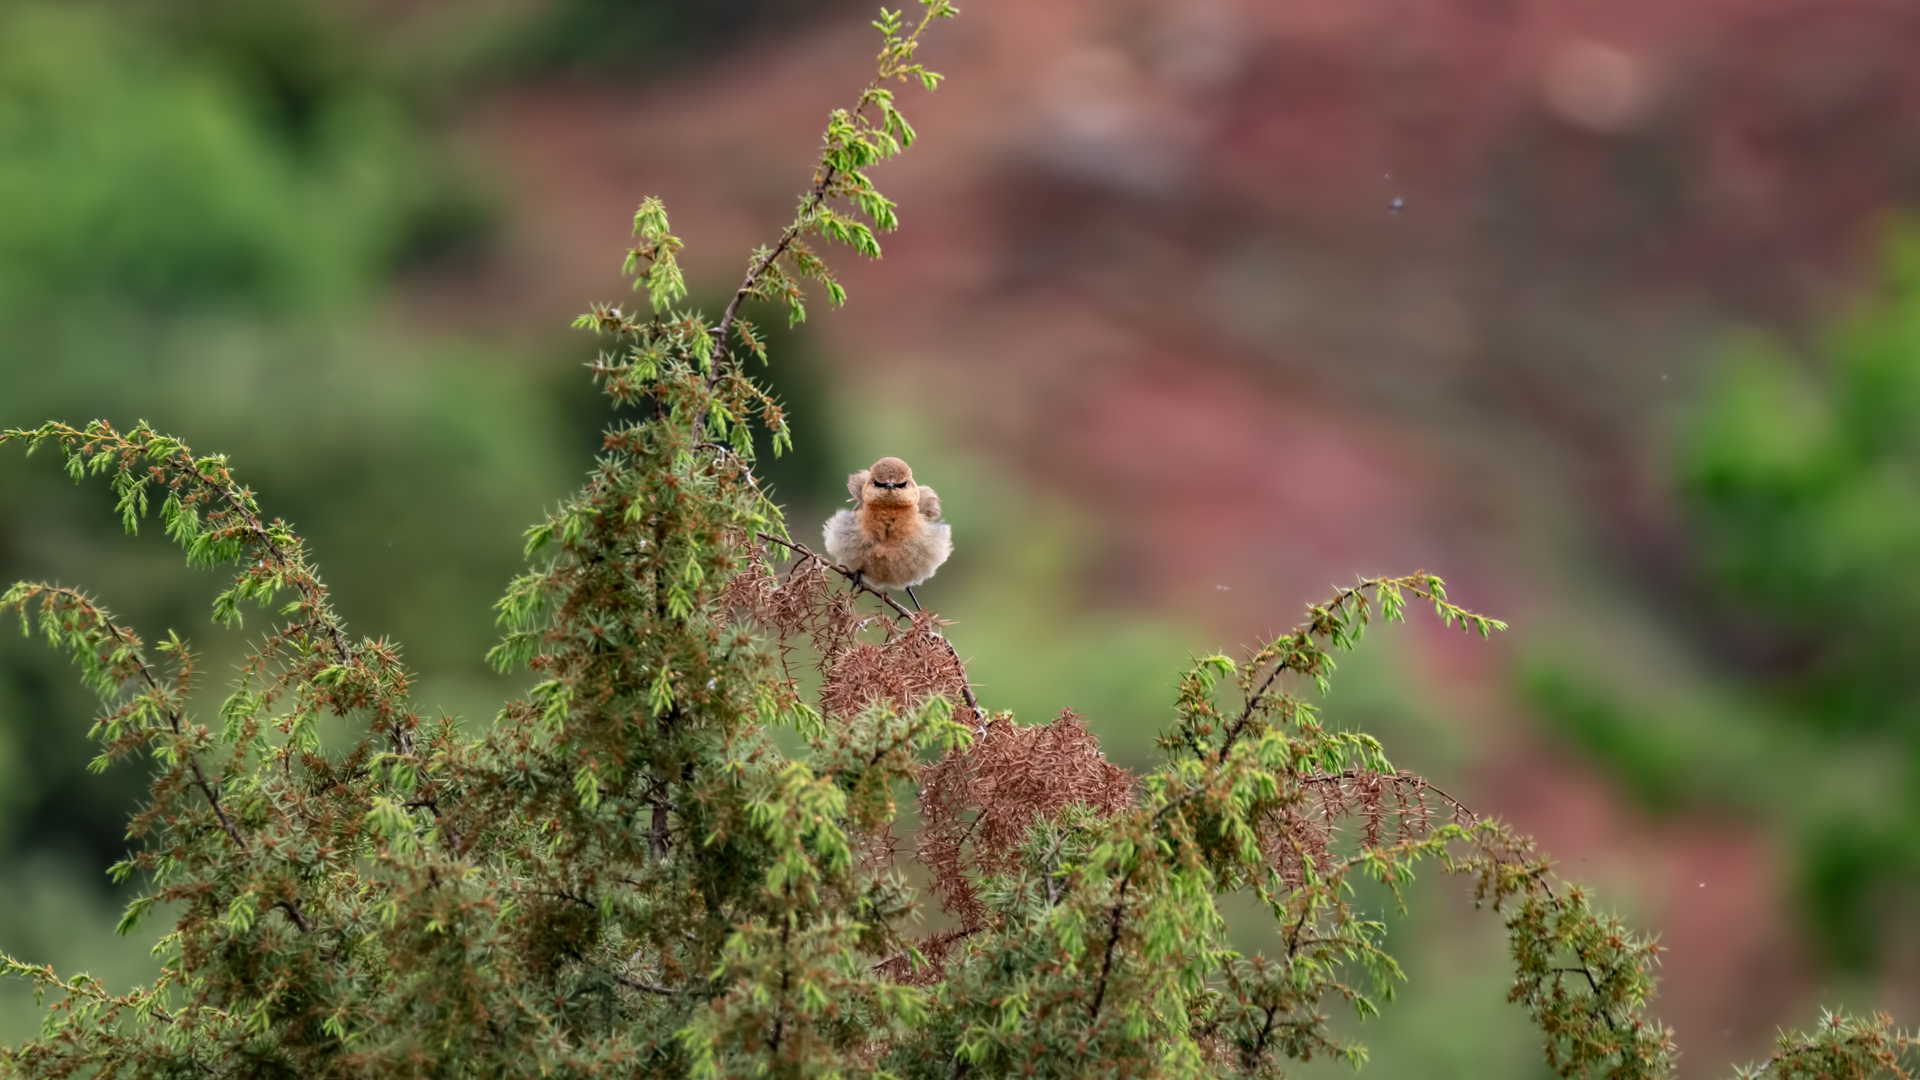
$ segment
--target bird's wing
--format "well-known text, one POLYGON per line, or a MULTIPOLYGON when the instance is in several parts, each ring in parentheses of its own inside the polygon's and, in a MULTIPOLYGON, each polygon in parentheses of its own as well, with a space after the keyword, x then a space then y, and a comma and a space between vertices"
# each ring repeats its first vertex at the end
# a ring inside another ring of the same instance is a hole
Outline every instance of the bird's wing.
POLYGON ((836 512, 825 523, 823 529, 823 539, 826 550, 835 561, 854 569, 863 569, 862 542, 856 511, 842 509, 836 512))
POLYGON ((848 489, 853 500, 857 504, 863 504, 863 491, 870 476, 870 470, 862 470, 848 475, 848 489))
POLYGON ((918 485, 919 498, 918 509, 921 515, 928 520, 937 520, 941 514, 941 504, 939 496, 933 489, 924 485, 918 485))

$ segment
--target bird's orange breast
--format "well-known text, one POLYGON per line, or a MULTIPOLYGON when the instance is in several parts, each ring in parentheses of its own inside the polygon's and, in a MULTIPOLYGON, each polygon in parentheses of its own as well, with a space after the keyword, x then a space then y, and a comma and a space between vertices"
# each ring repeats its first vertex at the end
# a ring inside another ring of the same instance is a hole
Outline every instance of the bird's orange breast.
POLYGON ((869 504, 863 507, 861 513, 861 523, 863 530, 874 543, 885 546, 907 543, 915 538, 924 530, 925 522, 915 506, 885 506, 869 504))

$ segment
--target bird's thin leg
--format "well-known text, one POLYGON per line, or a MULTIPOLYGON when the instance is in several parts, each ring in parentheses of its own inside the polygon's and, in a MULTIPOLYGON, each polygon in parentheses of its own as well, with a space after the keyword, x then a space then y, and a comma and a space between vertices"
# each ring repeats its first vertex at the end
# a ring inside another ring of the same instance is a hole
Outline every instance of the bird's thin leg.
POLYGON ((922 610, 911 587, 904 588, 914 605, 916 611, 922 610))
POLYGON ((852 585, 857 589, 861 584, 862 580, 863 570, 856 569, 853 573, 852 580, 852 585))

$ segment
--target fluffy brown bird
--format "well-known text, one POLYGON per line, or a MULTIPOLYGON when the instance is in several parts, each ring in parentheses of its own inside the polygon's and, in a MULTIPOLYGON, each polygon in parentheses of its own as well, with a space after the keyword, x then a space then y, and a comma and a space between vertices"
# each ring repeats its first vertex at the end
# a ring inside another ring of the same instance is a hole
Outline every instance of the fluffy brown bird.
POLYGON ((887 457, 848 477, 848 489, 859 507, 835 513, 824 525, 825 547, 835 560, 874 584, 905 590, 918 611, 920 606, 911 588, 932 576, 952 552, 950 526, 937 520, 941 512, 940 499, 932 489, 915 483, 910 467, 899 458, 887 457))

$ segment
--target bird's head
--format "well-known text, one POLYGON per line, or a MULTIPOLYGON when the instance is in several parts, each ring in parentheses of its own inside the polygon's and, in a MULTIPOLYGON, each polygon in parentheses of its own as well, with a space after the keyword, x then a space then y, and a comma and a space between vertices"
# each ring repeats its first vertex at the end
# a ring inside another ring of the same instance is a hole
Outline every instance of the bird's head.
POLYGON ((919 493, 909 466, 899 458, 887 457, 881 459, 870 468, 862 493, 862 502, 868 505, 893 506, 915 506, 919 500, 919 493))

